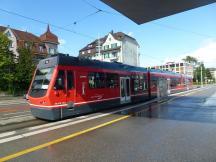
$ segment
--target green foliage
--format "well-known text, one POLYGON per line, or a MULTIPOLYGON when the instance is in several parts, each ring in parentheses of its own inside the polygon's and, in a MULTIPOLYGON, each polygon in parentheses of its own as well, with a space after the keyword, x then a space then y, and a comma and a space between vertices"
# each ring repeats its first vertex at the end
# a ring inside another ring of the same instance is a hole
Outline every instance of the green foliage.
POLYGON ((12 84, 12 83, 14 79, 14 65, 15 67, 14 61, 14 57, 13 53, 9 50, 9 47, 10 41, 4 34, 0 33, 0 90, 4 90, 2 91, 9 90, 10 92, 12 84))
POLYGON ((31 81, 34 68, 34 64, 32 62, 32 56, 30 48, 22 48, 18 49, 19 57, 16 61, 15 58, 13 54, 9 49, 10 40, 5 35, 0 33, 0 91, 4 91, 8 92, 12 94, 17 94, 21 93, 26 92, 31 81))
POLYGON ((26 48, 20 48, 19 50, 18 48, 19 57, 17 61, 18 61, 16 65, 16 76, 15 74, 16 86, 17 90, 21 90, 25 91, 27 90, 32 78, 33 72, 35 67, 32 61, 32 54, 30 49, 26 48))
POLYGON ((183 59, 181 59, 185 62, 191 63, 195 65, 199 62, 198 61, 195 57, 190 56, 185 56, 187 57, 183 59))
POLYGON ((201 82, 201 77, 202 75, 202 79, 203 83, 207 82, 209 80, 213 80, 214 83, 214 79, 210 72, 211 71, 207 68, 205 68, 205 66, 202 62, 194 71, 194 82, 202 83, 201 82))
POLYGON ((187 62, 193 64, 194 67, 196 67, 194 70, 194 76, 193 78, 194 82, 199 83, 201 83, 201 79, 203 82, 203 83, 208 81, 209 80, 214 80, 214 79, 209 70, 210 69, 205 68, 205 66, 203 62, 199 62, 197 58, 191 56, 187 56, 183 59, 181 59, 185 62, 187 62), (202 75, 202 79, 201 78, 202 75))

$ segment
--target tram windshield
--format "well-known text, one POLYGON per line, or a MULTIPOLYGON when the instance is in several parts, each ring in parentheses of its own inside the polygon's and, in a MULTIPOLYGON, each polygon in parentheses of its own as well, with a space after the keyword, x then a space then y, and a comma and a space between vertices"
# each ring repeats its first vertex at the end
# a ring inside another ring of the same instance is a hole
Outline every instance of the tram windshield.
POLYGON ((54 68, 46 68, 42 69, 37 69, 36 73, 32 86, 32 90, 37 89, 41 89, 45 90, 48 89, 49 84, 51 79, 54 68))
POLYGON ((44 68, 42 69, 37 69, 32 85, 30 92, 30 94, 29 95, 33 97, 41 97, 45 95, 49 85, 50 81, 51 80, 54 68, 44 68))

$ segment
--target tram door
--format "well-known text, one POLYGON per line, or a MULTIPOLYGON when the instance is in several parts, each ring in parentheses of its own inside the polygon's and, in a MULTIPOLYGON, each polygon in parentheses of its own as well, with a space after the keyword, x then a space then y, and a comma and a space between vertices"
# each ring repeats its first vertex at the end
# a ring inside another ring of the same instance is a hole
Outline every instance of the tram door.
POLYGON ((129 103, 131 101, 130 90, 130 78, 128 77, 120 77, 120 100, 122 104, 125 103, 129 103))

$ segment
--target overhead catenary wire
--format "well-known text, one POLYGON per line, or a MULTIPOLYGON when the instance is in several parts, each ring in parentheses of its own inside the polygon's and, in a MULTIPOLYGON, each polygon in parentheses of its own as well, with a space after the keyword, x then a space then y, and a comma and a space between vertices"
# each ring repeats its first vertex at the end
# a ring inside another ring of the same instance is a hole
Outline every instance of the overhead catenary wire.
MULTIPOLYGON (((213 36, 206 34, 198 32, 192 31, 185 29, 173 26, 160 23, 154 22, 150 22, 151 24, 165 28, 174 30, 188 33, 193 34, 198 36, 207 37, 216 37, 214 36, 213 36)), ((91 3, 86 0, 81 0, 93 8, 97 10, 100 10, 100 9, 91 3)), ((102 12, 114 15, 121 15, 119 14, 115 14, 115 13, 104 10, 101 10, 101 13, 102 12)))
POLYGON ((90 17, 100 12, 101 12, 101 10, 97 10, 97 11, 91 13, 73 22, 73 24, 69 24, 64 26, 65 27, 72 25, 75 25, 80 22, 88 18, 89 17, 90 17))
POLYGON ((13 15, 26 19, 37 22, 41 24, 46 24, 46 25, 48 24, 53 27, 58 29, 72 33, 76 35, 77 35, 93 39, 97 39, 95 37, 85 34, 74 31, 75 30, 68 29, 64 27, 57 25, 47 22, 43 21, 44 20, 37 19, 27 16, 11 11, 0 8, 0 11, 5 12, 5 13, 13 15))
POLYGON ((82 1, 93 8, 97 10, 101 10, 99 11, 109 14, 115 15, 119 15, 120 17, 120 14, 118 14, 105 10, 102 9, 97 7, 86 0, 82 0, 82 1))
POLYGON ((165 24, 153 22, 150 24, 154 24, 153 25, 165 28, 174 30, 183 32, 188 33, 199 36, 207 38, 206 37, 210 38, 208 37, 216 37, 214 36, 213 36, 202 33, 197 32, 188 30, 186 29, 180 28, 173 26, 165 24))
POLYGON ((104 10, 97 7, 89 2, 85 0, 81 0, 89 6, 96 10, 96 11, 93 12, 75 21, 71 24, 65 25, 65 27, 72 25, 76 25, 82 21, 90 17, 102 12, 105 13, 114 15, 118 15, 117 14, 104 10))

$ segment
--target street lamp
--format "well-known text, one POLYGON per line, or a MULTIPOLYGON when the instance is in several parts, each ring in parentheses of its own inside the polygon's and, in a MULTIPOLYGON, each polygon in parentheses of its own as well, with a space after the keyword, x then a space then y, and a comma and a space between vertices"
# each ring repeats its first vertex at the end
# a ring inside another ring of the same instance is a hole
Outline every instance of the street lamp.
POLYGON ((202 68, 203 63, 201 62, 197 62, 196 68, 200 67, 200 77, 201 87, 203 87, 203 66, 202 68))
POLYGON ((201 87, 203 87, 203 75, 202 71, 203 71, 202 67, 202 63, 200 64, 201 66, 201 87))

